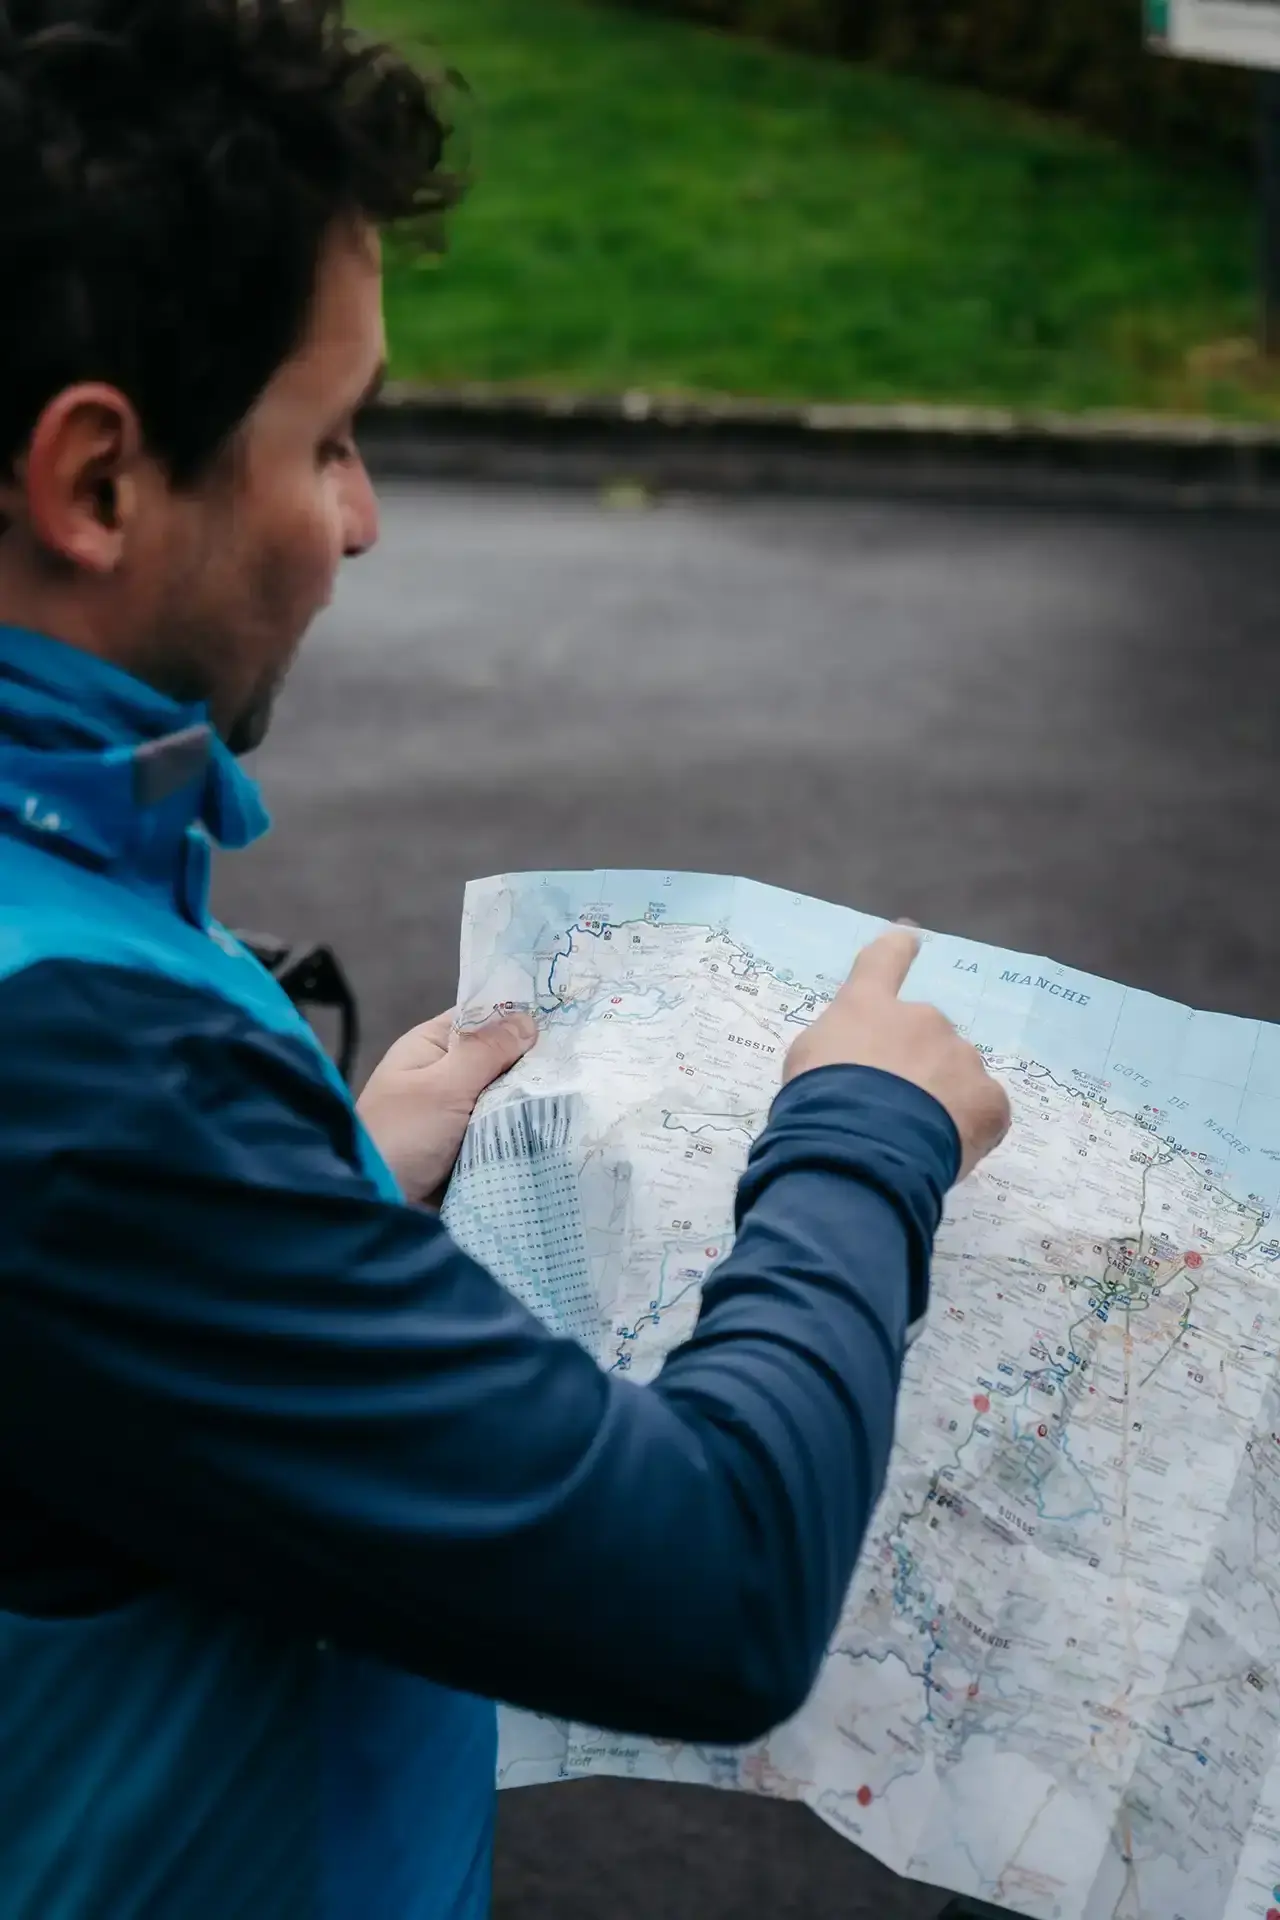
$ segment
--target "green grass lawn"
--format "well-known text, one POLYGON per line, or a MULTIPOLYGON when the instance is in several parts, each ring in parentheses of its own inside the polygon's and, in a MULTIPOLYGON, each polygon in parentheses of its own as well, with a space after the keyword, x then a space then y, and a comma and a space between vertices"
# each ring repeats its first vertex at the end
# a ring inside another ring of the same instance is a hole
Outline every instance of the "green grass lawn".
POLYGON ((1248 187, 1210 172, 1142 160, 1072 128, 968 94, 745 44, 582 0, 356 0, 361 23, 410 43, 430 35, 465 74, 477 98, 473 187, 442 265, 392 249, 387 305, 397 377, 437 382, 486 381, 530 387, 740 394, 840 400, 966 402, 1074 409, 1131 407, 1280 417, 1280 378, 1252 360, 1254 244, 1248 187))

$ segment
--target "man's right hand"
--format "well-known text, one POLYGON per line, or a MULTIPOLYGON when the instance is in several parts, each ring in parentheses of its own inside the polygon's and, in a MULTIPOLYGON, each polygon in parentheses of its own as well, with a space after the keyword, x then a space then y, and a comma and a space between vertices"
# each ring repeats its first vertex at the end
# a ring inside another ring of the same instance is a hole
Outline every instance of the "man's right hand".
POLYGON ((1012 1122, 1007 1093, 987 1071, 978 1051, 964 1040, 941 1012, 928 1005, 901 1002, 899 995, 920 948, 917 933, 895 930, 882 935, 860 953, 849 979, 817 1020, 792 1044, 783 1077, 788 1081, 816 1068, 833 1065, 860 1065, 878 1069, 914 1083, 942 1103, 956 1125, 962 1148, 961 1179, 1003 1140, 1012 1122))

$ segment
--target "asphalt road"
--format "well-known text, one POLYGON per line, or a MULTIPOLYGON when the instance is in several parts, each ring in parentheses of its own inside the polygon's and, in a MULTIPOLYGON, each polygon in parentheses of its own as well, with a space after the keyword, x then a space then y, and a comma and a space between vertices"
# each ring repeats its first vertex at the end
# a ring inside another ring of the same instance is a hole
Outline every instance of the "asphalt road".
MULTIPOLYGON (((1280 890, 1272 882, 1280 805, 1275 749, 1280 716, 1280 522, 788 502, 696 502, 621 513, 592 498, 403 488, 388 493, 382 550, 354 568, 302 660, 258 768, 278 822, 274 839, 222 869, 218 905, 233 923, 334 942, 355 978, 367 1016, 369 1061, 401 1030, 452 1001, 462 886, 469 876, 528 867, 648 866, 736 872, 1063 960, 1202 1005, 1280 1019, 1280 890)), ((940 1897, 896 1883, 802 1810, 689 1790, 595 1783, 503 1796, 496 1908, 502 1920, 934 1920, 940 1897)))

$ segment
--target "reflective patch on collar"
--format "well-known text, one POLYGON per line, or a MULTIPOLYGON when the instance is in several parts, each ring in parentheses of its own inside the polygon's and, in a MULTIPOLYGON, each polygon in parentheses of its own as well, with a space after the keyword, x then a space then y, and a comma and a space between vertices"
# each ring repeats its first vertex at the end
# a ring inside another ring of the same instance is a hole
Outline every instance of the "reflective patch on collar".
POLYGON ((204 778, 208 769, 212 747, 212 732, 208 725, 197 725, 156 741, 146 743, 132 750, 135 800, 140 807, 148 808, 161 804, 183 789, 204 778))

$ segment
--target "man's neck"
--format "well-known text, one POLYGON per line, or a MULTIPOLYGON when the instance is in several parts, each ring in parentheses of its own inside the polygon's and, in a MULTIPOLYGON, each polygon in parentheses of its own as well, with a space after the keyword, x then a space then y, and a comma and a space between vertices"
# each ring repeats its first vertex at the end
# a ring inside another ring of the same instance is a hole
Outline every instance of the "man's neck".
POLYGON ((95 582, 24 553, 18 543, 22 536, 12 528, 0 543, 0 626, 22 629, 56 639, 135 675, 140 663, 136 635, 132 643, 119 606, 115 581, 99 592, 95 582))

